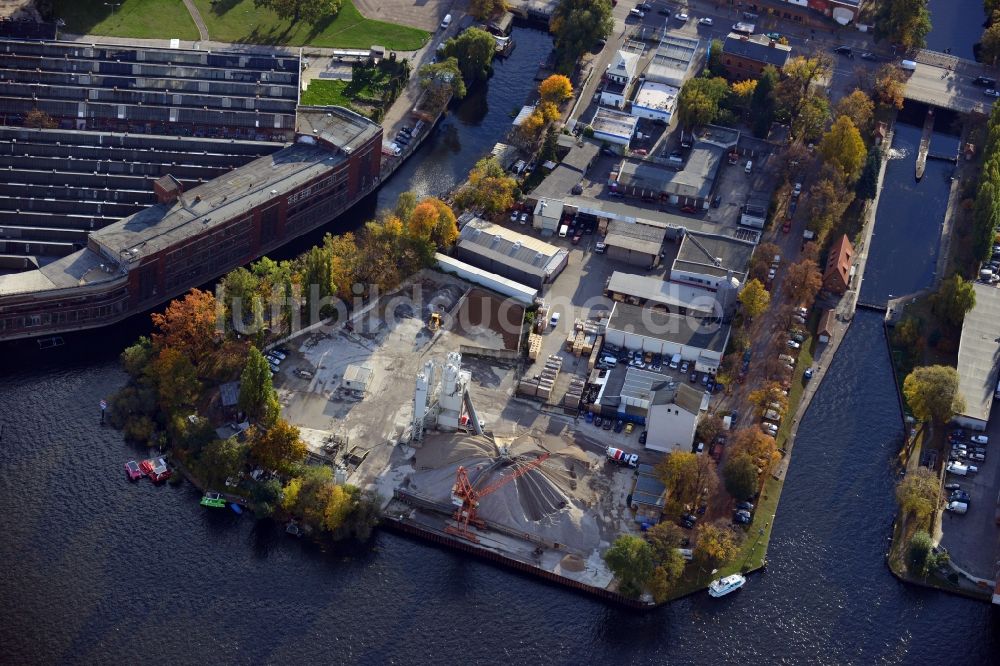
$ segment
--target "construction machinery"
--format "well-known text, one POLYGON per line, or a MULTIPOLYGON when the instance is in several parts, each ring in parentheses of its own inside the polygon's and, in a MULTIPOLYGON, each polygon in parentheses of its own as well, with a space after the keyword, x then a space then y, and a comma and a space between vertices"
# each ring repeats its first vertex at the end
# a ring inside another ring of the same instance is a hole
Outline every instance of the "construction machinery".
POLYGON ((495 492, 512 481, 537 468, 550 457, 550 453, 546 452, 532 460, 516 460, 517 467, 512 473, 502 477, 490 485, 480 490, 476 489, 470 481, 465 466, 459 466, 456 473, 456 480, 452 490, 452 502, 458 507, 454 515, 455 525, 450 525, 445 528, 446 532, 468 540, 474 543, 479 543, 479 537, 471 531, 468 526, 472 525, 478 528, 485 528, 485 522, 478 517, 477 510, 481 499, 495 492))
POLYGON ((432 312, 428 320, 427 325, 428 330, 434 332, 440 329, 442 322, 440 313, 432 312))

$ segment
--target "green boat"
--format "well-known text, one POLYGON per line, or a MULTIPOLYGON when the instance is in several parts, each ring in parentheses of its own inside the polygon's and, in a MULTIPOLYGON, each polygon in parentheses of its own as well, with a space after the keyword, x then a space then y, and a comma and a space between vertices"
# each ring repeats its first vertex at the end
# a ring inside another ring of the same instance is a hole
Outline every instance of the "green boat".
POLYGON ((220 493, 214 492, 206 492, 199 503, 203 506, 215 508, 224 508, 227 503, 220 493))

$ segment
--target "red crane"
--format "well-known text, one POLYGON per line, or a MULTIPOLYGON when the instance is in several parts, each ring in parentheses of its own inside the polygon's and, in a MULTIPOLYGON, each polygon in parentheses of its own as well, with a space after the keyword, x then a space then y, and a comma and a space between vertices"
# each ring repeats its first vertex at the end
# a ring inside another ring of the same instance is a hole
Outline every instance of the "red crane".
POLYGON ((550 453, 546 452, 537 458, 522 464, 512 473, 502 477, 482 490, 478 490, 473 487, 463 466, 458 466, 455 484, 452 491, 452 499, 457 508, 454 515, 455 525, 450 525, 445 528, 446 532, 466 539, 475 543, 479 541, 478 537, 468 529, 470 524, 480 528, 485 528, 485 522, 478 518, 477 511, 480 500, 498 490, 507 484, 539 466, 543 462, 550 457, 550 453))

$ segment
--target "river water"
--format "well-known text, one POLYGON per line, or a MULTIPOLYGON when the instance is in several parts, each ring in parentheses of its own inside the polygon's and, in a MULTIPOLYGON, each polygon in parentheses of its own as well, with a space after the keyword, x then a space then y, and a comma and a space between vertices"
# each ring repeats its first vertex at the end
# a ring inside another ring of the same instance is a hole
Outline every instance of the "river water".
POLYGON ((980 41, 984 27, 985 15, 982 0, 929 0, 928 5, 931 15, 932 28, 926 39, 928 49, 945 52, 945 49, 951 49, 950 53, 958 57, 974 60, 972 45, 980 41))
MULTIPOLYGON (((144 453, 125 444, 118 432, 97 425, 97 402, 125 382, 116 353, 147 326, 139 319, 99 333, 70 337, 68 346, 42 355, 27 344, 0 346, 0 514, 3 518, 0 548, 0 654, 4 663, 109 663, 138 661, 187 663, 482 664, 847 663, 988 664, 1000 653, 1000 616, 988 605, 898 583, 883 564, 894 509, 892 460, 903 435, 879 316, 859 311, 801 426, 772 537, 767 572, 752 576, 744 591, 718 601, 700 594, 647 614, 625 611, 562 588, 411 539, 380 532, 370 546, 326 550, 289 538, 273 524, 200 508, 194 488, 126 483, 121 461, 144 453)), ((930 275, 905 268, 914 261, 891 253, 900 242, 920 254, 933 225, 921 226, 901 203, 914 196, 911 159, 888 172, 870 264, 889 262, 893 267, 869 272, 865 295, 875 300, 924 286, 930 275)), ((947 183, 930 175, 916 187, 934 202, 946 195, 947 183)), ((499 133, 476 140, 492 145, 499 133)), ((896 130, 904 144, 911 131, 896 130)))

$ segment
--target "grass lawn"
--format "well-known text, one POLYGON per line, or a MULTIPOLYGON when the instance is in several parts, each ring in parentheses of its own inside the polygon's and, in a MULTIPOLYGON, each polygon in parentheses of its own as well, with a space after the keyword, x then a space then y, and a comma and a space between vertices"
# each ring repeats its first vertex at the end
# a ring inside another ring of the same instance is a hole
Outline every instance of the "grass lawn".
POLYGON ((331 80, 313 79, 301 96, 301 104, 306 105, 329 106, 334 105, 350 108, 352 99, 343 93, 349 82, 340 80, 331 80))
POLYGON ((209 30, 210 38, 216 41, 267 44, 302 45, 365 49, 377 44, 392 50, 416 50, 423 46, 429 38, 429 33, 415 28, 367 19, 361 15, 350 0, 344 0, 341 10, 334 18, 313 25, 302 22, 294 26, 289 20, 279 18, 273 11, 257 8, 252 0, 194 0, 209 30))
POLYGON ((101 0, 53 0, 53 12, 55 16, 63 19, 66 24, 63 30, 70 33, 103 35, 120 37, 195 40, 199 38, 198 30, 181 0, 115 0, 121 4, 113 10, 101 0))

